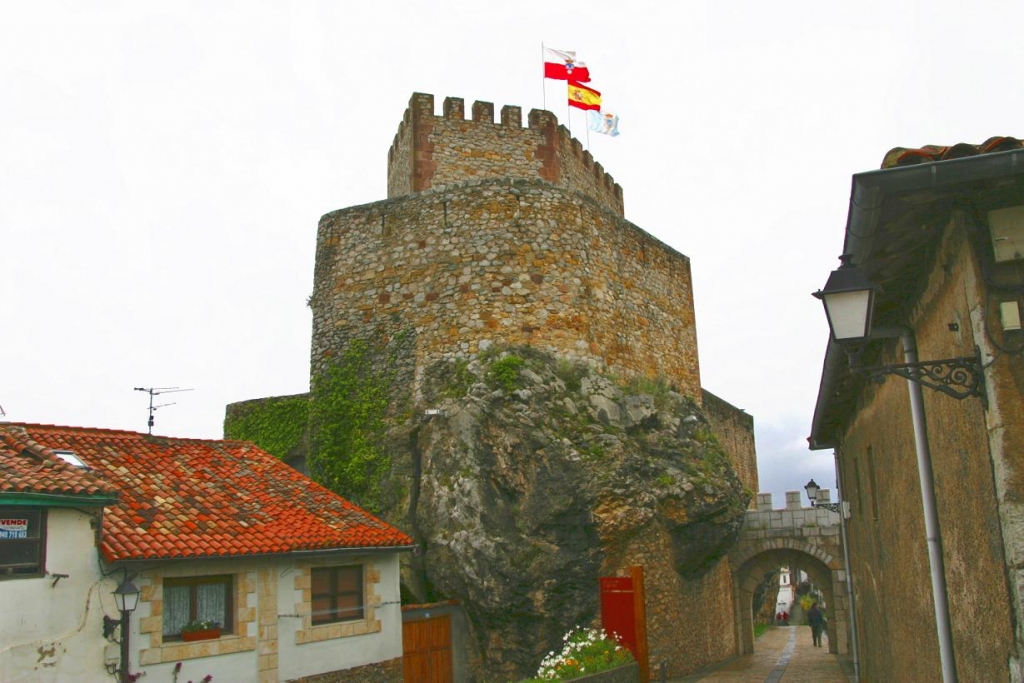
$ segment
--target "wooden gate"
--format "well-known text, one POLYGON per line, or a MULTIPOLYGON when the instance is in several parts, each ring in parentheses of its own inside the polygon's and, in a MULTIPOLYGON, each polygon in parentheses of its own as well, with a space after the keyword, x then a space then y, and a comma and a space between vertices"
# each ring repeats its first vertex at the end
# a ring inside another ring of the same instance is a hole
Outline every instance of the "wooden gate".
POLYGON ((453 683, 451 620, 450 614, 426 619, 403 622, 403 657, 404 679, 407 683, 453 683))

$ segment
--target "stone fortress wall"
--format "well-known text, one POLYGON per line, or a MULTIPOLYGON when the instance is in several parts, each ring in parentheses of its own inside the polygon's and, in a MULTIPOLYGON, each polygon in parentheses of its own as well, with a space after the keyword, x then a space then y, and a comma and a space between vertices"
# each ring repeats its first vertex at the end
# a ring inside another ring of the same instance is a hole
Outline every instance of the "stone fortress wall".
POLYGON ((595 363, 624 378, 663 376, 700 404, 700 383, 689 259, 622 218, 622 191, 575 141, 568 141, 551 112, 531 111, 529 128, 518 127, 517 108, 504 107, 502 124, 493 123, 490 103, 474 104, 479 120, 463 120, 461 99, 445 99, 445 117, 432 116, 433 96, 414 94, 389 155, 389 200, 330 212, 320 220, 313 294, 310 303, 314 317, 311 367, 314 375, 325 367, 332 352, 356 336, 380 341, 414 333, 417 368, 434 360, 467 357, 495 343, 535 345, 564 358, 595 363))
MULTIPOLYGON (((754 418, 743 410, 739 409, 704 389, 702 405, 713 430, 730 459, 733 466, 742 483, 751 492, 759 492, 759 482, 755 451, 754 430, 754 418)), ((750 505, 754 506, 755 502, 752 497, 750 505)))

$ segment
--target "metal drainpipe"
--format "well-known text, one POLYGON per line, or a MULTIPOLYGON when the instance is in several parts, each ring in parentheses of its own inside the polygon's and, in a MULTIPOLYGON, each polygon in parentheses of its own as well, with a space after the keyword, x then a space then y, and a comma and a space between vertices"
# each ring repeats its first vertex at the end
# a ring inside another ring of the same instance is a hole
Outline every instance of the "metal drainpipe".
MULTIPOLYGON (((944 683, 957 683, 957 675, 953 648, 941 536, 936 504, 934 483, 924 410, 923 395, 920 383, 907 380, 908 386, 923 506, 924 520, 929 557, 933 598, 942 671, 944 683)), ((900 327, 898 335, 904 351, 904 363, 918 363, 917 349, 913 331, 908 328, 900 327)))
POLYGON ((846 585, 848 597, 849 618, 852 637, 851 641, 854 670, 854 680, 860 682, 859 642, 853 586, 853 577, 850 564, 850 556, 845 522, 846 516, 845 512, 846 508, 845 490, 842 481, 839 464, 839 449, 834 449, 834 464, 837 486, 841 494, 839 498, 840 502, 840 515, 841 537, 844 555, 844 563, 846 574, 846 585))

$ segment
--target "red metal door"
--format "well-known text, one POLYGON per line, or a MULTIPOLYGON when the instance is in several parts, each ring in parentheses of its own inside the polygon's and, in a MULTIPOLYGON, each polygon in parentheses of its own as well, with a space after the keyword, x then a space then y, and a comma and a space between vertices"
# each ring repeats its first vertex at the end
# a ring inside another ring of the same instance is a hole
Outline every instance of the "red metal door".
POLYGON ((642 566, 629 567, 630 577, 599 577, 602 626, 606 633, 613 636, 624 646, 630 650, 640 667, 642 681, 649 681, 649 666, 646 627, 644 575, 642 566))

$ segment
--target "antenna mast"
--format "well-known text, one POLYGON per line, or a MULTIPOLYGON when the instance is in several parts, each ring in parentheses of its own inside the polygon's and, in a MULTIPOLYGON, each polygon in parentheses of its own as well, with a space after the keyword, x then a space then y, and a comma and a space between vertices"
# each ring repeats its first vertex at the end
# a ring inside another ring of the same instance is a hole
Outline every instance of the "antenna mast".
POLYGON ((173 393, 191 391, 192 389, 183 389, 176 387, 152 387, 148 388, 136 387, 133 390, 147 392, 149 396, 148 434, 152 435, 152 429, 154 425, 154 412, 160 408, 177 404, 174 402, 154 405, 153 397, 164 393, 173 393))

